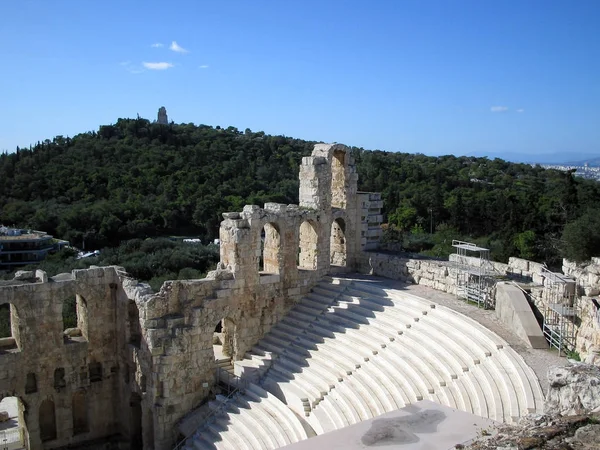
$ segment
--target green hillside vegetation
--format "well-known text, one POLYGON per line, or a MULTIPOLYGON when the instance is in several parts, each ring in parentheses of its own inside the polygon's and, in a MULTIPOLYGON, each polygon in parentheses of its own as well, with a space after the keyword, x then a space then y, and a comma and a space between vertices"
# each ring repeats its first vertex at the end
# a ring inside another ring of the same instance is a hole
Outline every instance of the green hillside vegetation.
MULTIPOLYGON (((88 132, 69 138, 58 136, 17 152, 0 156, 0 223, 44 230, 81 248, 91 249, 116 248, 126 240, 173 235, 196 235, 204 240, 217 238, 221 212, 240 210, 246 204, 262 204, 266 202, 298 203, 298 170, 302 156, 310 155, 314 143, 282 136, 270 136, 261 132, 188 124, 162 125, 139 119, 120 119, 113 125, 101 126, 97 132, 88 132)), ((360 190, 382 192, 389 226, 385 237, 402 242, 406 250, 444 257, 449 254, 451 238, 463 238, 490 247, 494 259, 504 261, 511 255, 520 256, 557 265, 569 246, 568 239, 578 239, 575 231, 562 236, 566 225, 577 228, 590 222, 580 218, 597 216, 600 206, 600 185, 594 181, 577 178, 571 173, 476 157, 429 157, 419 154, 393 153, 352 148, 358 169, 360 190)), ((586 258, 586 252, 600 249, 584 249, 576 258, 586 258)), ((141 279, 150 279, 158 274, 148 272, 141 279)))

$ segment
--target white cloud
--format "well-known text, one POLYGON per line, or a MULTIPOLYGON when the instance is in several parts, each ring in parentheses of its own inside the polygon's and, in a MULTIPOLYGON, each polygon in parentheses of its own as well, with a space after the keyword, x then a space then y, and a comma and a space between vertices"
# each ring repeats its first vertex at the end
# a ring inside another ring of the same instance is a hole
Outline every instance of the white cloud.
POLYGON ((521 108, 516 110, 518 111, 516 112, 520 113, 523 113, 525 110, 521 108))
POLYGON ((209 68, 209 65, 200 65, 199 68, 201 69, 205 69, 209 68))
POLYGON ((143 66, 148 69, 153 70, 165 70, 173 67, 173 64, 168 62, 142 62, 143 66))
POLYGON ((164 47, 164 44, 160 43, 155 43, 150 46, 153 48, 160 48, 164 47))
POLYGON ((172 41, 172 42, 169 48, 171 50, 178 53, 188 53, 189 51, 178 45, 176 41, 172 41))
POLYGON ((508 111, 509 108, 505 106, 492 106, 490 109, 491 112, 495 113, 504 112, 508 111))

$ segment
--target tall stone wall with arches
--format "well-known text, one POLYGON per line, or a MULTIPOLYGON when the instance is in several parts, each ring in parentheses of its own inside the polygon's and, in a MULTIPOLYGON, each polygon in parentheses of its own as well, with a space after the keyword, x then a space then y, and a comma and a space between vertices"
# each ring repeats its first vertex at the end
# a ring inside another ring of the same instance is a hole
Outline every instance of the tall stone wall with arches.
POLYGON ((125 303, 118 300, 123 294, 120 278, 114 268, 96 268, 87 270, 78 270, 47 280, 0 287, 0 304, 10 303, 12 336, 4 339, 0 348, 0 397, 18 397, 23 441, 27 448, 55 448, 84 442, 126 431, 123 427, 122 412, 128 408, 127 399, 118 394, 123 388, 123 368, 120 349, 125 347, 125 334, 119 333, 121 317, 126 316, 125 303), (74 327, 66 328, 63 312, 64 304, 71 299, 76 304, 77 316, 74 327))
POLYGON ((325 275, 334 270, 357 270, 362 250, 376 245, 381 222, 379 193, 357 193, 357 174, 349 149, 341 144, 316 144, 311 156, 303 158, 300 170, 300 205, 268 203, 263 206, 247 205, 239 212, 224 213, 220 229, 220 263, 205 279, 166 281, 158 293, 129 277, 122 268, 112 267, 76 271, 47 280, 43 276, 35 282, 0 287, 0 303, 11 303, 13 336, 0 344, 0 396, 17 396, 21 401, 28 448, 54 448, 77 445, 117 435, 131 443, 131 449, 171 449, 177 438, 176 424, 189 412, 200 405, 210 396, 216 378, 215 329, 223 339, 222 353, 238 361, 325 275), (64 296, 75 295, 78 315, 75 327, 64 330, 61 317, 64 296))

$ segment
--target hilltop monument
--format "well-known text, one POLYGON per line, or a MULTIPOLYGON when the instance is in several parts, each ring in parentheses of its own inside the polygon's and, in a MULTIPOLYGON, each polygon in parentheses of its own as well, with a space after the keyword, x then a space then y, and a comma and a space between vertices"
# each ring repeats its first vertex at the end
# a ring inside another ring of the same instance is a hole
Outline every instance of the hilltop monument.
POLYGON ((161 106, 158 111, 157 123, 162 124, 168 125, 168 119, 166 109, 164 106, 161 106))

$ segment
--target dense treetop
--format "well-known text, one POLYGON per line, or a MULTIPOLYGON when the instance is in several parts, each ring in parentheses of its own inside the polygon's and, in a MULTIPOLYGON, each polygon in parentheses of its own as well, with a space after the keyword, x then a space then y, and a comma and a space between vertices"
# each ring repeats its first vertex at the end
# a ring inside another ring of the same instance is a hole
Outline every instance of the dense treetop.
MULTIPOLYGON (((197 235, 204 239, 217 238, 221 212, 240 210, 244 204, 262 204, 267 202, 298 203, 298 171, 302 156, 310 155, 314 143, 282 136, 271 136, 258 132, 190 124, 162 125, 138 118, 118 120, 114 125, 101 126, 97 132, 88 132, 69 138, 59 136, 15 153, 0 155, 0 223, 43 230, 85 249, 115 247, 125 240, 170 235, 197 235)), ((572 173, 484 158, 447 156, 429 157, 419 154, 393 153, 352 148, 358 169, 360 190, 382 192, 390 228, 408 249, 446 257, 449 240, 456 238, 472 239, 491 248, 493 257, 500 260, 516 255, 556 264, 560 255, 562 231, 568 222, 589 223, 586 219, 600 209, 600 184, 574 177, 572 173)))

